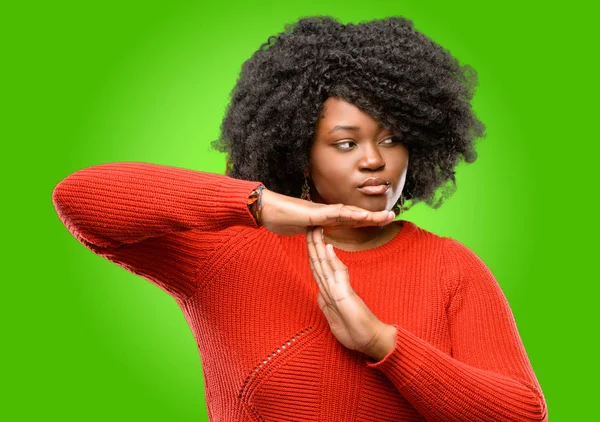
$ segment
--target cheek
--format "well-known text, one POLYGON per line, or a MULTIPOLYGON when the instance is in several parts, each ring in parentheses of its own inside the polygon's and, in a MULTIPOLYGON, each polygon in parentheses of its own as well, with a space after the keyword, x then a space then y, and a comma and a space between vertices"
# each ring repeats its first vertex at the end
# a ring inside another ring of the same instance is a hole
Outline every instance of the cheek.
POLYGON ((323 171, 316 171, 314 174, 313 182, 316 188, 322 196, 328 195, 329 198, 337 196, 347 190, 348 181, 348 172, 336 167, 331 166, 326 169, 320 169, 323 171))
POLYGON ((403 153, 390 154, 386 162, 389 167, 393 168, 395 173, 399 176, 404 175, 407 171, 409 162, 407 153, 401 152, 403 153))
POLYGON ((329 203, 335 203, 342 202, 347 196, 351 188, 350 177, 351 173, 351 169, 345 168, 340 160, 334 161, 334 156, 328 161, 319 163, 315 162, 311 172, 313 184, 319 195, 324 200, 329 203))

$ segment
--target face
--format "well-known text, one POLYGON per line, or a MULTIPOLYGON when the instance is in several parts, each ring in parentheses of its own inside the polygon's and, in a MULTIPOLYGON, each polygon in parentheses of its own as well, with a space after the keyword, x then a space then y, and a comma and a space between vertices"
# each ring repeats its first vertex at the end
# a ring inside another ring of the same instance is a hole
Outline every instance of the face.
POLYGON ((408 150, 394 134, 390 128, 383 127, 380 122, 350 103, 336 97, 329 97, 324 104, 324 116, 318 121, 310 154, 310 176, 312 183, 310 194, 313 201, 328 204, 340 203, 357 206, 372 211, 390 210, 398 200, 404 186, 408 165, 408 150))

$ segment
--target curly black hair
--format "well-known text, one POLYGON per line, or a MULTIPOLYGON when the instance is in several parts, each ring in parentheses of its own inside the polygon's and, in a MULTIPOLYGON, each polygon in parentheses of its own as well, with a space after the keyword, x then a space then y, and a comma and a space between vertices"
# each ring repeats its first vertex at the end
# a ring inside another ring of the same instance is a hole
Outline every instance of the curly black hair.
POLYGON ((309 170, 309 156, 317 121, 322 112, 322 105, 328 97, 339 97, 366 112, 397 133, 409 152, 409 163, 403 196, 414 204, 423 201, 435 210, 456 190, 455 169, 461 156, 468 164, 476 161, 475 140, 484 136, 485 127, 475 114, 470 103, 477 83, 477 75, 472 67, 460 64, 448 51, 415 29, 411 21, 403 17, 392 17, 353 24, 343 24, 329 16, 302 17, 294 24, 287 24, 283 32, 269 38, 243 65, 221 125, 220 138, 212 142, 213 148, 228 154, 226 174, 235 178, 260 181, 271 190, 290 196, 300 197, 305 172, 309 170))

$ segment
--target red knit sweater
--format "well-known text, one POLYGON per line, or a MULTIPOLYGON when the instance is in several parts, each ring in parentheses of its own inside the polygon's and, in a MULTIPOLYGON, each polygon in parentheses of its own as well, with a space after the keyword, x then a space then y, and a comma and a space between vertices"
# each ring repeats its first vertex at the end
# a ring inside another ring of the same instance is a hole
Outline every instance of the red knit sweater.
POLYGON ((379 319, 398 328, 395 348, 379 363, 346 348, 333 336, 315 298, 319 290, 309 267, 305 235, 286 237, 258 228, 246 205, 249 194, 261 182, 245 181, 208 173, 146 163, 111 163, 83 169, 68 176, 53 190, 53 201, 59 216, 70 232, 87 248, 166 290, 179 304, 197 341, 205 378, 206 403, 211 421, 301 420, 306 421, 547 421, 546 402, 522 343, 509 304, 490 270, 472 251, 454 239, 438 236, 404 220, 393 223, 403 227, 393 240, 377 248, 357 252, 335 251, 347 266, 353 288, 379 319))

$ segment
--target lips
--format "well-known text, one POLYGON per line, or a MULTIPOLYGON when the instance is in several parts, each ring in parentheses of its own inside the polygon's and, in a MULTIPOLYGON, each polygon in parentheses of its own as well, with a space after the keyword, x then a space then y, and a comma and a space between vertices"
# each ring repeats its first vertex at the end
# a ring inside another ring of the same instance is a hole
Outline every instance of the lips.
POLYGON ((387 181, 383 179, 379 178, 370 178, 366 180, 358 187, 361 188, 367 186, 390 185, 388 184, 391 184, 387 181))
POLYGON ((357 189, 359 190, 365 194, 370 195, 380 195, 384 194, 388 191, 389 187, 389 185, 379 185, 375 186, 365 186, 357 189))
POLYGON ((380 195, 384 194, 389 190, 390 186, 390 182, 380 178, 369 178, 362 183, 357 189, 368 195, 380 195))

